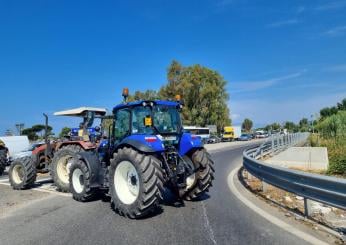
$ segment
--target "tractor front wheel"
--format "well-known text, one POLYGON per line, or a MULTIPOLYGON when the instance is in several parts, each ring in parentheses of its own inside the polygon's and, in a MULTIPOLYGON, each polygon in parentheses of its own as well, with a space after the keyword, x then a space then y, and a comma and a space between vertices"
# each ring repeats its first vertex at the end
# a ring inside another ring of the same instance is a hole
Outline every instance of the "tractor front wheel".
POLYGON ((11 185, 13 189, 18 190, 26 189, 33 185, 36 179, 36 168, 31 157, 22 157, 24 158, 16 159, 11 165, 9 171, 9 180, 11 185))
POLYGON ((115 211, 124 216, 135 219, 143 217, 154 211, 159 206, 159 202, 162 198, 163 184, 163 175, 159 160, 153 156, 142 154, 131 148, 122 148, 115 153, 111 161, 109 174, 110 184, 110 193, 115 211))
POLYGON ((90 185, 91 173, 88 167, 85 162, 81 160, 78 160, 74 163, 73 163, 70 169, 69 180, 71 184, 70 185, 70 191, 72 194, 74 199, 78 201, 83 202, 89 201, 95 196, 96 192, 96 190, 91 188, 90 185))

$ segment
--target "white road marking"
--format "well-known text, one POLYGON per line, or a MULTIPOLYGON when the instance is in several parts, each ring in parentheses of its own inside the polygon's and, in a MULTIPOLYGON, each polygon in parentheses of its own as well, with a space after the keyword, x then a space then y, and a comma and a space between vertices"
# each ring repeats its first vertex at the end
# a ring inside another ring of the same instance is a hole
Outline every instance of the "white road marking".
MULTIPOLYGON (((56 191, 54 186, 52 186, 52 183, 45 183, 42 182, 44 182, 52 179, 50 178, 45 178, 43 179, 39 179, 39 180, 35 182, 39 184, 42 183, 42 185, 38 187, 31 188, 31 190, 42 192, 49 193, 60 196, 68 197, 72 197, 72 194, 68 193, 64 193, 56 191)), ((0 185, 10 186, 9 180, 7 179, 3 179, 5 180, 0 180, 0 185)))
POLYGON ((255 212, 270 222, 286 231, 304 240, 305 241, 315 245, 328 245, 328 244, 302 231, 297 229, 289 224, 286 223, 274 216, 261 209, 254 204, 245 197, 240 192, 236 187, 234 183, 234 177, 237 173, 239 171, 240 167, 236 167, 238 168, 233 169, 229 175, 228 178, 228 185, 231 192, 241 201, 247 206, 255 212))
POLYGON ((209 219, 208 219, 206 207, 205 206, 203 201, 202 204, 203 212, 204 224, 205 228, 206 228, 210 238, 213 243, 214 244, 216 245, 217 243, 215 238, 214 233, 211 226, 210 225, 209 219))

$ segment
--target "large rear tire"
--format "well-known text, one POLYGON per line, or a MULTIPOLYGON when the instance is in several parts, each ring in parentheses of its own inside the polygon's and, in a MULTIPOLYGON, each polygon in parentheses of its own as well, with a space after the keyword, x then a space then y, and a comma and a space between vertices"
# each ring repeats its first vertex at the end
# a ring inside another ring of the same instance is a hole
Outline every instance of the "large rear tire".
POLYGON ((69 144, 67 145, 62 146, 61 150, 62 149, 68 149, 77 153, 77 152, 81 152, 85 150, 79 145, 77 144, 69 144))
POLYGON ((214 164, 209 153, 205 149, 201 149, 195 151, 191 156, 190 161, 193 165, 196 170, 196 173, 188 178, 188 185, 185 192, 182 197, 186 200, 190 201, 195 200, 199 198, 206 192, 207 192, 212 185, 212 181, 214 180, 214 173, 215 171, 213 166, 214 164))
POLYGON ((50 173, 52 178, 54 182, 57 187, 58 191, 65 192, 69 192, 70 188, 69 176, 70 170, 71 167, 76 158, 76 154, 79 153, 75 151, 70 147, 63 147, 56 152, 52 160, 50 173))
POLYGON ((9 171, 9 180, 11 185, 13 189, 17 190, 21 190, 30 188, 34 183, 36 179, 36 168, 34 163, 31 157, 24 157, 22 158, 16 159, 11 165, 9 171))
POLYGON ((162 198, 163 184, 163 175, 160 161, 153 156, 142 154, 130 148, 122 148, 116 153, 114 155, 111 161, 109 174, 110 184, 110 193, 115 211, 124 216, 134 219, 144 217, 153 212, 159 207, 159 202, 162 198))
POLYGON ((2 175, 5 170, 7 163, 7 152, 4 148, 3 150, 0 150, 0 176, 2 175))
POLYGON ((73 197, 76 201, 84 202, 92 200, 95 196, 96 192, 96 190, 90 187, 91 172, 90 171, 88 167, 85 163, 85 162, 80 159, 73 163, 71 167, 69 176, 70 188, 70 192, 72 193, 73 197))

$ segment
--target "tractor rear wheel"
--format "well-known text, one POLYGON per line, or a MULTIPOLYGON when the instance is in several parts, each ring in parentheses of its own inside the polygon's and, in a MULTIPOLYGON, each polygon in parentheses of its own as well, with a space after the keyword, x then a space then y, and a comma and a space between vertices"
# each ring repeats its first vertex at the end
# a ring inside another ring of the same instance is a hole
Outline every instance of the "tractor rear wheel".
POLYGON ((52 160, 50 173, 53 180, 59 191, 64 192, 69 192, 70 186, 69 177, 70 169, 78 152, 74 151, 71 147, 63 147, 56 152, 52 160))
POLYGON ((4 150, 0 150, 0 176, 2 175, 6 167, 7 163, 7 152, 4 148, 4 150))
POLYGON ((62 149, 68 149, 75 152, 81 152, 85 150, 79 145, 77 144, 70 144, 62 146, 61 150, 62 149))
POLYGON ((187 164, 193 164, 195 170, 197 170, 195 174, 192 175, 187 178, 187 185, 186 190, 182 197, 186 200, 196 200, 212 186, 212 182, 214 178, 214 173, 215 171, 213 166, 214 164, 209 153, 205 149, 196 150, 192 155, 190 159, 186 159, 187 164))
POLYGON ((163 184, 163 175, 160 161, 153 156, 142 154, 131 148, 122 148, 115 153, 111 161, 109 174, 110 186, 110 193, 115 211, 124 216, 134 219, 146 216, 155 210, 159 206, 159 202, 162 198, 163 184))
POLYGON ((32 186, 34 183, 36 179, 36 168, 34 163, 31 157, 24 157, 22 158, 16 159, 11 165, 9 171, 9 180, 11 185, 13 189, 18 190, 26 189, 32 186))
POLYGON ((72 194, 74 199, 81 202, 85 202, 90 200, 95 196, 96 192, 96 190, 91 188, 90 185, 91 173, 88 167, 83 160, 79 160, 72 164, 72 165, 70 169, 69 179, 70 183, 70 191, 72 194))

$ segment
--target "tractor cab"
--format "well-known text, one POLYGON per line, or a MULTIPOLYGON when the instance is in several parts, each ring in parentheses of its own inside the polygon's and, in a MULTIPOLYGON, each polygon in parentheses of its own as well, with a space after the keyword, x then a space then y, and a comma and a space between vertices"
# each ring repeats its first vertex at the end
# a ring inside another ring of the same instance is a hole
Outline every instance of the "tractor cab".
POLYGON ((95 141, 100 133, 100 127, 92 127, 95 119, 98 118, 103 118, 106 114, 107 113, 106 109, 102 108, 86 107, 79 107, 81 108, 77 108, 63 111, 57 112, 54 113, 55 116, 64 116, 79 117, 83 119, 84 120, 80 123, 79 128, 72 128, 69 136, 70 140, 77 141, 75 140, 91 141, 95 141))
POLYGON ((183 105, 180 95, 176 96, 175 101, 169 100, 142 100, 131 102, 127 102, 128 90, 124 88, 123 92, 124 102, 118 105, 113 108, 114 121, 113 136, 112 134, 111 145, 113 150, 116 150, 120 147, 127 145, 143 152, 150 152, 154 153, 167 152, 176 154, 175 158, 179 158, 194 149, 203 147, 203 143, 201 142, 200 138, 189 133, 184 133, 180 113, 182 111, 183 105))
POLYGON ((180 138, 182 133, 182 125, 180 115, 180 111, 182 106, 179 102, 167 101, 162 101, 158 100, 154 101, 143 101, 139 101, 121 104, 113 108, 113 111, 115 123, 114 128, 114 136, 116 142, 120 142, 125 138, 131 137, 134 140, 139 140, 144 137, 145 140, 149 143, 154 143, 158 139, 167 144, 178 144, 180 138))

